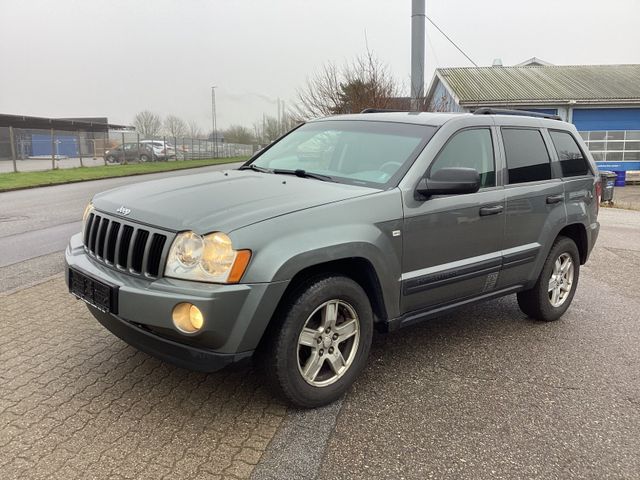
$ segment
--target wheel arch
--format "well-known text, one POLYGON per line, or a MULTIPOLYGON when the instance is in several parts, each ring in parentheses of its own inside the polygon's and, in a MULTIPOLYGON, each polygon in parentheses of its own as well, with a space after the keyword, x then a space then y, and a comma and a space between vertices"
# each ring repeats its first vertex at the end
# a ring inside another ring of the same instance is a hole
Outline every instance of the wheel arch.
POLYGON ((276 313, 280 307, 291 295, 295 295, 297 289, 312 278, 333 275, 340 275, 351 279, 360 285, 368 296, 374 315, 374 323, 380 323, 389 317, 379 276, 373 264, 366 257, 347 257, 305 266, 293 276, 279 302, 276 313))
POLYGON ((578 249, 580 258, 580 264, 583 265, 586 263, 588 256, 588 239, 586 227, 580 223, 573 223, 562 228, 556 237, 556 239, 561 236, 567 237, 574 241, 578 249))

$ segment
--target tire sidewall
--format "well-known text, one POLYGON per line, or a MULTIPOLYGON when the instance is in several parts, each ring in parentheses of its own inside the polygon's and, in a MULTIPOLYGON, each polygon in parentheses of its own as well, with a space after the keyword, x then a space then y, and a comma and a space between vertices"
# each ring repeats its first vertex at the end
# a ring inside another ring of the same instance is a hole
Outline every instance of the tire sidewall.
POLYGON ((578 250, 576 244, 569 238, 563 237, 555 243, 546 261, 540 276, 538 289, 540 306, 546 320, 556 320, 564 314, 571 304, 578 285, 580 269, 580 259, 578 250), (572 287, 568 297, 561 306, 555 307, 552 305, 548 297, 548 283, 551 277, 554 265, 559 256, 565 253, 570 254, 574 268, 574 273, 572 287))
POLYGON ((281 376, 280 380, 287 396, 300 406, 312 407, 327 404, 342 396, 358 376, 366 364, 372 340, 373 326, 373 315, 367 295, 357 283, 345 277, 328 277, 312 284, 297 298, 288 311, 280 332, 278 345, 284 354, 279 356, 278 369, 281 376), (298 369, 298 337, 309 316, 322 304, 333 299, 343 300, 353 307, 358 317, 360 333, 357 353, 351 365, 342 377, 332 384, 322 387, 313 386, 306 382, 298 369))

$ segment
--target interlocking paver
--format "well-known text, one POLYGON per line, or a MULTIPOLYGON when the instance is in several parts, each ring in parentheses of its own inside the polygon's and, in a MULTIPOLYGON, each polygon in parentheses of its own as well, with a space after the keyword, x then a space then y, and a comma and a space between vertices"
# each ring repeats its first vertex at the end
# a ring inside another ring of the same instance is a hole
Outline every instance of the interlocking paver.
POLYGON ((182 370, 141 353, 117 339, 99 325, 80 302, 70 297, 61 277, 0 297, 0 467, 2 479, 143 478, 209 478, 248 478, 285 415, 287 409, 263 390, 257 377, 248 369, 204 374, 182 370))

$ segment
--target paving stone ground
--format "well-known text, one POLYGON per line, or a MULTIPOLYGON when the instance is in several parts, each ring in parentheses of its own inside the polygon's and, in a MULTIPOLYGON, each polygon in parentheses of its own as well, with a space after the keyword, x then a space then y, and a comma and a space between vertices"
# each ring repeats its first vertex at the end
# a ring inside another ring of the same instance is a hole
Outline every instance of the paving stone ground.
POLYGON ((4 480, 19 479, 129 478, 146 479, 248 478, 284 418, 286 407, 275 400, 259 385, 259 377, 248 369, 232 370, 209 374, 190 372, 159 361, 125 344, 100 326, 81 303, 69 296, 62 275, 49 281, 0 297, 0 478, 4 480))

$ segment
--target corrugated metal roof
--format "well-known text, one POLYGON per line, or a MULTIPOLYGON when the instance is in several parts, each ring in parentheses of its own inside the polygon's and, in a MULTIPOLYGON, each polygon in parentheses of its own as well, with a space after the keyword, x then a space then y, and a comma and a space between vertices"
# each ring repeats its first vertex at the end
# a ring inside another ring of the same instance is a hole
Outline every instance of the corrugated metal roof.
POLYGON ((436 73, 446 84, 462 105, 481 103, 485 104, 534 105, 565 103, 573 101, 577 103, 630 104, 640 104, 640 64, 631 65, 591 65, 557 66, 485 67, 451 68, 438 69, 436 73))

